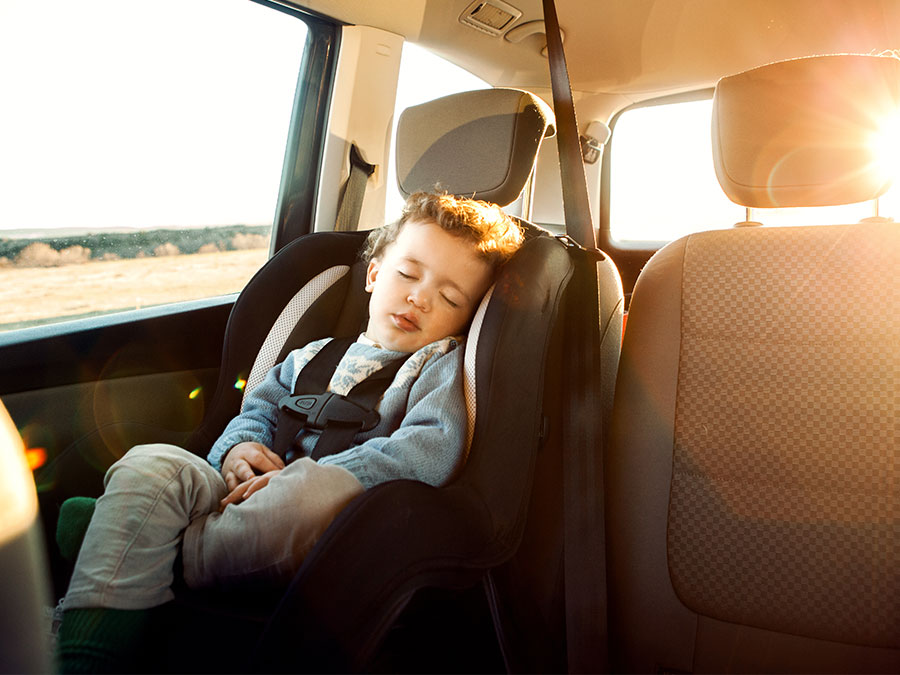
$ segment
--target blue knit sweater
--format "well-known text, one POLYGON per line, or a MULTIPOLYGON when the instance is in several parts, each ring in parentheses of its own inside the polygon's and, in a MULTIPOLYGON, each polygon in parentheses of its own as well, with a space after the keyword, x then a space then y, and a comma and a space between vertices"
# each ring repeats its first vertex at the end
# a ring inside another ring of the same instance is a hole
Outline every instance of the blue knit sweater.
MULTIPOLYGON (((351 472, 365 488, 396 479, 413 479, 437 486, 447 483, 457 472, 464 460, 467 419, 463 391, 463 351, 459 338, 445 338, 419 349, 403 365, 377 407, 381 420, 376 427, 355 437, 355 445, 345 451, 319 459, 319 463, 339 465, 351 472)), ((325 338, 291 352, 284 361, 271 369, 262 383, 245 396, 241 413, 230 422, 209 453, 208 461, 219 470, 226 452, 238 442, 253 441, 272 448, 277 415, 277 402, 286 394, 291 393, 300 370, 332 338, 325 338)), ((340 362, 327 390, 345 395, 355 384, 401 354, 375 346, 363 336, 351 346, 340 362)), ((300 445, 305 455, 311 454, 319 433, 307 430, 301 433, 300 445)))

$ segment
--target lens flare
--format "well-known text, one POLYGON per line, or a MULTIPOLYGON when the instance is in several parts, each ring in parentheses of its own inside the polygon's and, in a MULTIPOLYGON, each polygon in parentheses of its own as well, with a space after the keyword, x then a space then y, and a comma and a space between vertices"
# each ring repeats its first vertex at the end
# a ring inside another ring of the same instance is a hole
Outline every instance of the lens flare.
POLYGON ((25 452, 27 462, 31 470, 34 471, 46 464, 47 458, 47 451, 43 448, 27 448, 25 452))
POLYGON ((192 400, 196 399, 200 394, 202 390, 202 387, 198 387, 194 389, 188 394, 188 399, 192 400))
POLYGON ((240 391, 243 391, 246 386, 247 382, 246 379, 242 378, 239 377, 235 382, 234 384, 234 388, 240 391))

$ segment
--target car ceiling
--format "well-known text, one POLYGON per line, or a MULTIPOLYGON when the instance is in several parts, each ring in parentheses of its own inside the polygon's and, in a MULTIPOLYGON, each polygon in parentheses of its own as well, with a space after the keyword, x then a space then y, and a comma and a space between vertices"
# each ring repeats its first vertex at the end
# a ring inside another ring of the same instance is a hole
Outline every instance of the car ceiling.
MULTIPOLYGON (((900 47, 900 0, 613 0, 557 0, 557 12, 565 37, 565 46, 573 89, 579 99, 606 98, 618 103, 610 108, 648 98, 712 86, 719 77, 772 61, 813 54, 851 52, 876 53, 900 47)), ((546 41, 539 33, 514 44, 501 36, 487 35, 458 21, 460 16, 471 4, 471 0, 405 0, 401 2, 371 0, 305 0, 295 3, 349 23, 373 26, 398 34, 447 58, 496 86, 511 86, 537 91, 549 89, 547 65, 540 52, 546 41)), ((522 12, 521 17, 504 27, 504 33, 526 22, 542 19, 542 0, 512 0, 508 3, 522 12)))

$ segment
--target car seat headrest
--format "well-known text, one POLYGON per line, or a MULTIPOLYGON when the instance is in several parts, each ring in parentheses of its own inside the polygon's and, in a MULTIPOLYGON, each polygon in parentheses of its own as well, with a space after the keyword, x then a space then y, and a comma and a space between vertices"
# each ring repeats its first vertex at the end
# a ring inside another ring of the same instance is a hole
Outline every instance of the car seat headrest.
POLYGON ((712 119, 712 136, 715 171, 723 190, 733 202, 750 207, 822 206, 853 203, 877 198, 889 188, 891 179, 884 160, 884 137, 878 137, 892 124, 894 134, 900 133, 900 59, 890 56, 842 54, 807 57, 773 63, 720 79, 715 90, 712 119))
POLYGON ((553 112, 544 101, 530 93, 515 89, 498 88, 458 93, 408 108, 402 113, 398 123, 397 140, 397 172, 399 189, 405 197, 419 190, 429 191, 439 188, 456 195, 481 199, 505 206, 517 198, 531 173, 542 139, 555 133, 553 112))

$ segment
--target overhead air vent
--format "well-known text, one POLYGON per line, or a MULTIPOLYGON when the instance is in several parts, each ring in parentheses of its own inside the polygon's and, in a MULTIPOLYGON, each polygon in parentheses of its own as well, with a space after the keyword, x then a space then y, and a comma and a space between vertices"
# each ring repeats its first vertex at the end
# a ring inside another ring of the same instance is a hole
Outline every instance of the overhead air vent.
POLYGON ((510 5, 499 0, 477 0, 466 8, 459 18, 460 22, 490 35, 499 36, 522 15, 521 11, 510 5))

